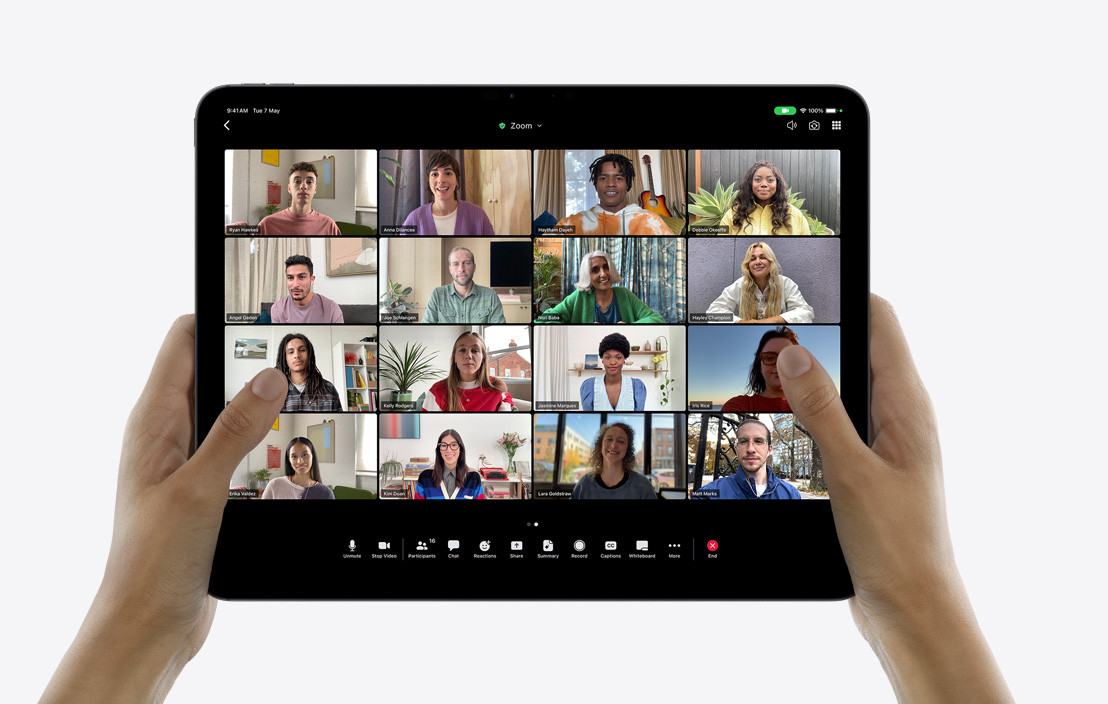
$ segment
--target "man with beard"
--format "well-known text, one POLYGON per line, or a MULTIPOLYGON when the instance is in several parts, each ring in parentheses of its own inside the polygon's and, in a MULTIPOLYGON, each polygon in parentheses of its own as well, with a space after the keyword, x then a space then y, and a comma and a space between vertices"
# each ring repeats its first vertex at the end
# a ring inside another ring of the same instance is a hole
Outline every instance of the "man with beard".
POLYGON ((293 255, 286 259, 286 284, 290 294, 271 305, 270 313, 273 323, 321 323, 342 324, 344 320, 342 311, 338 304, 333 301, 313 292, 312 288, 315 280, 313 263, 310 258, 302 255, 293 255))
POLYGON ((433 289, 421 323, 480 324, 506 324, 501 301, 493 289, 474 284, 473 277, 476 269, 473 254, 468 248, 456 247, 447 256, 452 283, 433 289))
POLYGON ((777 478, 767 466, 772 451, 769 428, 755 418, 746 418, 737 428, 738 439, 736 444, 740 471, 705 485, 692 493, 692 499, 801 499, 798 490, 790 484, 777 478))

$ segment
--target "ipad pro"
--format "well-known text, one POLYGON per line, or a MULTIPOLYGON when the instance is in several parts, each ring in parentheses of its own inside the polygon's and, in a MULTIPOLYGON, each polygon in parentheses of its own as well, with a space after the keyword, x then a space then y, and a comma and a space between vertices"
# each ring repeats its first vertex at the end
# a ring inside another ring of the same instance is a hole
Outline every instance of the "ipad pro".
POLYGON ((197 443, 202 442, 223 407, 260 369, 275 367, 288 377, 288 397, 264 440, 244 458, 231 479, 209 592, 224 599, 838 599, 853 593, 835 532, 820 449, 791 409, 776 372, 777 354, 801 343, 827 368, 860 435, 868 437, 868 114, 863 100, 848 88, 828 86, 327 86, 245 85, 221 87, 203 97, 196 113, 197 443))

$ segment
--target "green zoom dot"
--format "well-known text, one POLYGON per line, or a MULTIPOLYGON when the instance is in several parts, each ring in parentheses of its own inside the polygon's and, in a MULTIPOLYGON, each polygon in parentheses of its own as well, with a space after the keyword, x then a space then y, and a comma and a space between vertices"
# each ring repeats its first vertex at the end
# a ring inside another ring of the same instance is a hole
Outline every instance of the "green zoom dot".
POLYGON ((505 129, 506 127, 506 123, 500 122, 499 125, 500 129, 505 129))

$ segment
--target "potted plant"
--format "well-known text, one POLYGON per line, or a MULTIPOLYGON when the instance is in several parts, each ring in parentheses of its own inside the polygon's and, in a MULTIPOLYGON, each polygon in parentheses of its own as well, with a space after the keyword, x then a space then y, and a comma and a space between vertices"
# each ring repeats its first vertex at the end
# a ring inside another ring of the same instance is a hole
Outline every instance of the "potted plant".
POLYGON ((404 466, 398 459, 394 453, 390 453, 380 465, 380 486, 386 486, 390 479, 402 480, 404 470, 404 466))
POLYGON ((272 474, 268 468, 262 468, 253 472, 253 476, 257 485, 257 489, 264 490, 269 481, 272 476, 272 474))
POLYGON ((725 190, 718 178, 714 192, 710 192, 703 188, 698 189, 698 193, 689 193, 692 201, 688 209, 689 213, 699 216, 698 220, 691 222, 689 226, 702 227, 719 226, 722 219, 736 198, 735 183, 730 184, 725 190))
POLYGON ((401 284, 393 281, 389 277, 386 292, 380 296, 380 304, 382 308, 382 313, 395 314, 403 313, 410 310, 414 312, 415 304, 407 301, 404 297, 412 293, 413 288, 409 286, 405 287, 401 284))
POLYGON ((514 457, 517 451, 527 442, 527 438, 520 438, 519 433, 504 433, 497 442, 505 451, 508 457, 508 466, 505 468, 507 472, 514 473, 514 457))
POLYGON ((438 352, 428 353, 422 343, 406 343, 403 352, 399 351, 390 340, 386 340, 383 347, 379 349, 379 370, 380 376, 393 382, 397 386, 392 400, 399 402, 409 402, 413 400, 412 387, 419 382, 436 380, 446 375, 444 371, 432 367, 431 362, 438 352))
POLYGON ((833 236, 835 232, 802 208, 805 199, 799 197, 800 193, 793 193, 790 188, 787 192, 789 204, 796 207, 800 211, 807 221, 812 236, 833 236))
POLYGON ((533 250, 533 266, 534 270, 533 293, 533 298, 536 316, 556 305, 560 300, 557 280, 560 274, 560 262, 557 256, 542 251, 536 246, 533 250))

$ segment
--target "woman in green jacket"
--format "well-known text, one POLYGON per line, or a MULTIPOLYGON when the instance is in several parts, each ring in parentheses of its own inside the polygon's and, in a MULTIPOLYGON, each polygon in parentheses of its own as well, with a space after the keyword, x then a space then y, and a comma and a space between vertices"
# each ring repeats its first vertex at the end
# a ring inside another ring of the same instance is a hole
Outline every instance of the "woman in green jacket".
POLYGON ((665 320, 640 300, 628 288, 612 286, 623 281, 607 254, 601 251, 586 253, 581 262, 578 280, 575 285, 576 290, 556 306, 542 313, 534 322, 538 324, 543 323, 601 324, 638 323, 665 324, 665 320))

